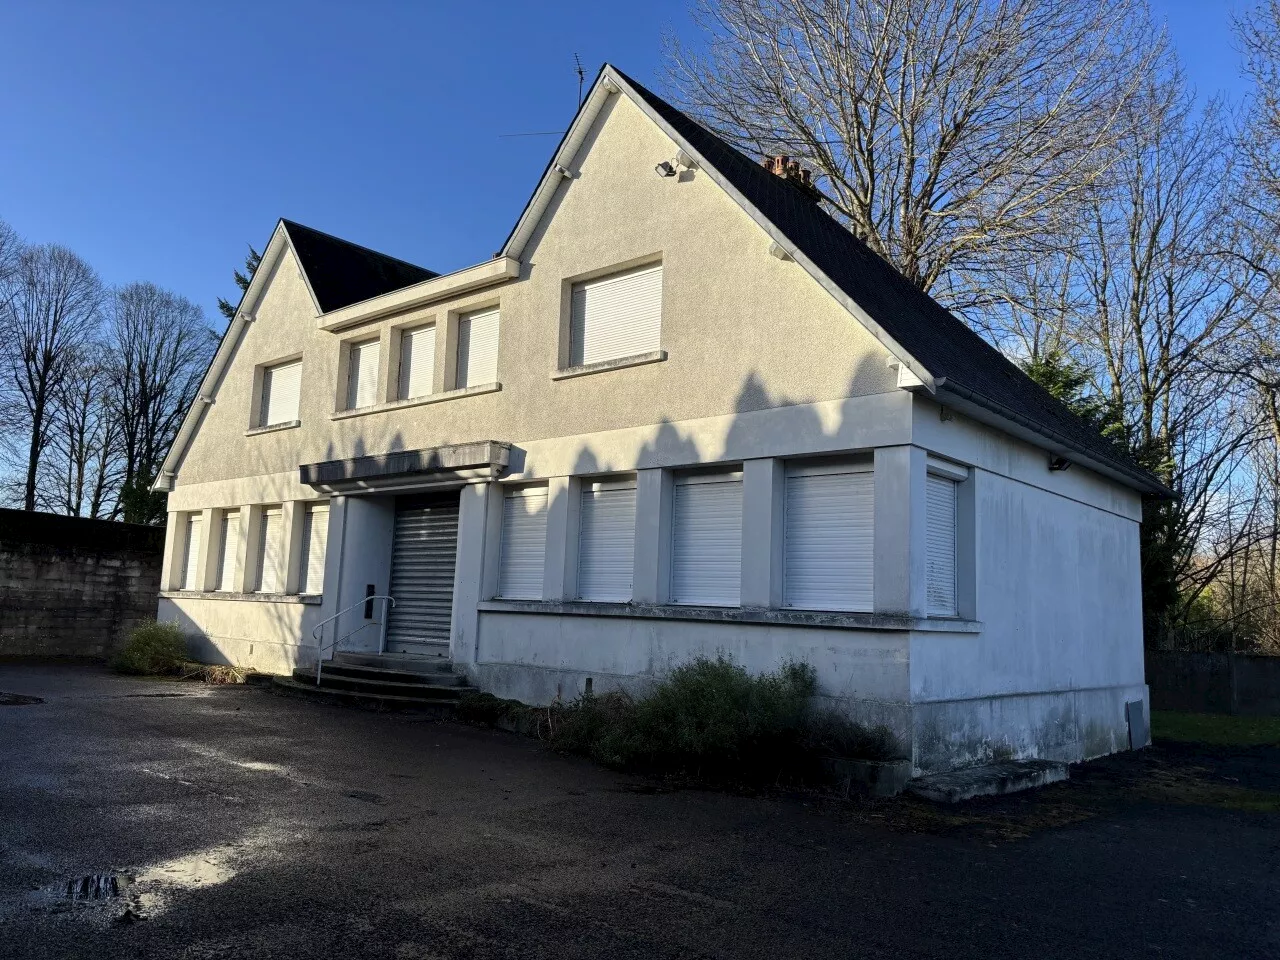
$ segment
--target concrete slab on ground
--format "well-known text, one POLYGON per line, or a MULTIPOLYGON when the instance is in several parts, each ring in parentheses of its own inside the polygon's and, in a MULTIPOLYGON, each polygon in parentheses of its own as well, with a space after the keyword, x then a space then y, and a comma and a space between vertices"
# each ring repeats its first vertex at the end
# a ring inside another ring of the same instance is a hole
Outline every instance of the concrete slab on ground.
POLYGON ((907 790, 914 795, 937 802, 955 803, 979 797, 1006 795, 1062 781, 1068 778, 1068 766, 1065 762, 1036 759, 1010 760, 915 778, 907 784, 907 790))

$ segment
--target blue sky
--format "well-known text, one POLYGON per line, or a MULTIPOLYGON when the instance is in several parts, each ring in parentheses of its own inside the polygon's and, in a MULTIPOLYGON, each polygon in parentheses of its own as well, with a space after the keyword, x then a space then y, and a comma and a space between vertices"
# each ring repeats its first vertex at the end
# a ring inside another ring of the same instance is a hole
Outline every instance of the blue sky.
MULTIPOLYGON (((0 10, 0 215, 29 241, 64 243, 89 260, 110 284, 149 279, 202 304, 219 330, 216 297, 236 294, 230 276, 251 243, 261 248, 278 217, 285 216, 442 272, 484 260, 501 245, 543 168, 557 138, 500 135, 564 129, 577 104, 572 55, 579 54, 590 76, 607 59, 647 84, 660 86, 663 34, 698 41, 685 0, 526 3, 382 2, 141 3, 71 3, 10 0, 0 10)), ((1227 15, 1244 2, 1205 0, 1152 0, 1201 94, 1241 90, 1227 15)))

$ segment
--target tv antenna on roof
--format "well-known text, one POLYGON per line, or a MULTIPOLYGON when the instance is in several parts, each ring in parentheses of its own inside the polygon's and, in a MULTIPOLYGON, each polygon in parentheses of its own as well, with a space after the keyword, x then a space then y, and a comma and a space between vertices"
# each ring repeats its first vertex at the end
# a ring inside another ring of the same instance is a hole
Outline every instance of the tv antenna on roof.
POLYGON ((575 69, 578 79, 578 106, 581 107, 583 98, 584 70, 579 55, 574 53, 575 69))

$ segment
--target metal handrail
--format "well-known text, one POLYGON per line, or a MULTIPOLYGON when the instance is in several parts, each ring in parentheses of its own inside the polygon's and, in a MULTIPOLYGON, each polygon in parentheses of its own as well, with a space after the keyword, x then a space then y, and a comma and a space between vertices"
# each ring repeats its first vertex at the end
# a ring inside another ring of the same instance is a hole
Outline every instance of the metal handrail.
POLYGON ((324 653, 364 629, 376 623, 381 627, 379 646, 379 654, 383 653, 385 646, 385 631, 390 609, 397 605, 394 597, 387 595, 372 595, 367 596, 320 622, 313 628, 312 635, 318 647, 316 678, 316 685, 320 686, 324 653), (371 621, 326 645, 321 644, 320 631, 324 626, 355 609, 377 600, 385 601, 383 617, 381 621, 371 621))

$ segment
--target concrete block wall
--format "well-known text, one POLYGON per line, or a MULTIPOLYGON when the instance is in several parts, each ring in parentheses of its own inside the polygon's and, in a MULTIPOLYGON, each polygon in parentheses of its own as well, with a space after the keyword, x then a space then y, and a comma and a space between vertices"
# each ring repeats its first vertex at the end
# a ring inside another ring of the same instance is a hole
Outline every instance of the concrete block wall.
POLYGON ((160 580, 165 530, 160 528, 21 511, 0 509, 0 656, 66 656, 102 658, 109 656, 138 624, 155 616, 160 580))

